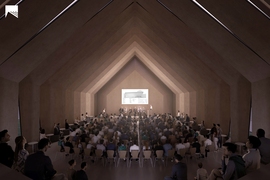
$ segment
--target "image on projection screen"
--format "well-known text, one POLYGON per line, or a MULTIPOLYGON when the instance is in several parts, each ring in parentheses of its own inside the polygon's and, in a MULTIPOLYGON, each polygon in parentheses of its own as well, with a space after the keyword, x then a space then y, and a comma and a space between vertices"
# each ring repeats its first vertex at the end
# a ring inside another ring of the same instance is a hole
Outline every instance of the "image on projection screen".
POLYGON ((148 89, 122 89, 122 104, 148 104, 148 89))

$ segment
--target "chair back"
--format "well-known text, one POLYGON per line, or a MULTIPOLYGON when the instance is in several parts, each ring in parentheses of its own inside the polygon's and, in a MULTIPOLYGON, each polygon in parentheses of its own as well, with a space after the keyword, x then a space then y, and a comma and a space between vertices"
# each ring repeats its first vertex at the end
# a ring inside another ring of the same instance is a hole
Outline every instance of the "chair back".
POLYGON ((200 152, 201 154, 205 154, 205 147, 203 146, 200 147, 200 152))
POLYGON ((72 148, 74 149, 74 153, 77 155, 81 154, 80 153, 80 149, 78 148, 72 148))
POLYGON ((124 151, 120 151, 118 152, 120 160, 121 159, 125 159, 126 157, 127 151, 126 150, 124 151))
POLYGON ((92 149, 86 149, 88 148, 84 149, 84 155, 86 156, 90 156, 91 150, 92 149))
POLYGON ((143 151, 144 157, 144 159, 150 159, 151 157, 152 151, 148 150, 144 150, 146 151, 143 151))
POLYGON ((96 149, 95 152, 96 157, 102 157, 103 153, 104 152, 100 149, 96 149))
POLYGON ((196 148, 190 148, 190 155, 192 156, 196 154, 196 148))
POLYGON ((81 142, 83 149, 86 149, 86 142, 81 142))
POLYGON ((156 153, 157 157, 155 157, 160 159, 163 158, 163 150, 157 150, 156 153))
POLYGON ((184 149, 180 149, 178 150, 179 154, 183 157, 186 155, 187 149, 188 148, 182 148, 184 149))
POLYGON ((170 149, 172 150, 168 150, 168 156, 166 157, 170 158, 173 158, 175 153, 175 149, 170 149))
POLYGON ((137 150, 132 150, 131 153, 132 158, 131 156, 132 159, 137 159, 138 157, 139 151, 137 150))
POLYGON ((108 158, 114 158, 114 150, 107 150, 107 154, 108 158))

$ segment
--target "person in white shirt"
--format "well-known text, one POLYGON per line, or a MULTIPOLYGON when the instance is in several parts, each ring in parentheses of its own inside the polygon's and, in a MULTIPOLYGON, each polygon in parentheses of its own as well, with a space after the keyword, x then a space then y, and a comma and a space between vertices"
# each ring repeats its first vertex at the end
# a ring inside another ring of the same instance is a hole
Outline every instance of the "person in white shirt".
MULTIPOLYGON (((130 146, 130 157, 133 157, 131 155, 131 151, 136 150, 138 150, 140 153, 140 147, 138 146, 136 141, 135 140, 132 146, 130 146)), ((139 153, 138 156, 139 158, 139 153)))
POLYGON ((259 150, 258 149, 261 144, 260 139, 254 136, 249 136, 248 139, 247 143, 246 141, 246 146, 248 150, 248 152, 247 153, 243 155, 243 160, 244 158, 246 168, 246 172, 249 173, 260 168, 260 159, 261 159, 259 150))
POLYGON ((99 139, 98 134, 98 132, 96 132, 94 136, 93 136, 91 140, 93 144, 96 144, 97 143, 99 139))
POLYGON ((136 141, 135 140, 132 146, 130 146, 130 153, 132 150, 136 150, 140 151, 140 150, 139 146, 138 146, 136 141))
POLYGON ((76 131, 72 131, 71 133, 70 131, 70 136, 73 137, 76 135, 76 131))
POLYGON ((213 145, 212 144, 212 142, 209 138, 209 135, 207 135, 206 138, 208 138, 204 141, 205 151, 205 157, 207 157, 207 153, 209 152, 209 146, 213 145))
POLYGON ((176 151, 178 151, 180 149, 185 149, 186 148, 184 144, 183 144, 181 139, 179 139, 178 142, 175 147, 176 151))
POLYGON ((182 144, 186 147, 184 148, 190 148, 190 142, 186 141, 182 144))
POLYGON ((102 140, 100 140, 100 141, 96 146, 97 151, 98 149, 103 151, 103 156, 105 156, 106 150, 106 148, 103 143, 105 142, 102 140))

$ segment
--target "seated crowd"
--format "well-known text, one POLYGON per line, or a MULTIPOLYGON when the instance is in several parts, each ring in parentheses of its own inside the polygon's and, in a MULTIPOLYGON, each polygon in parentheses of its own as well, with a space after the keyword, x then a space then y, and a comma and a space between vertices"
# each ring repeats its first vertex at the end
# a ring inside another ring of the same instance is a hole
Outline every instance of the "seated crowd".
MULTIPOLYGON (((199 127, 195 118, 192 122, 174 117, 169 114, 155 115, 149 118, 143 118, 135 119, 130 116, 126 117, 122 116, 117 117, 105 115, 101 118, 95 118, 89 121, 84 121, 84 123, 77 124, 72 127, 68 125, 67 120, 65 120, 65 128, 71 131, 68 137, 61 136, 58 142, 59 147, 59 151, 64 152, 68 148, 67 156, 74 153, 74 148, 79 148, 82 160, 86 156, 91 157, 91 162, 95 161, 94 157, 97 150, 101 151, 104 158, 108 157, 107 150, 114 150, 113 156, 116 157, 119 151, 126 151, 130 153, 126 158, 130 157, 133 150, 140 152, 137 157, 131 157, 136 159, 143 155, 145 151, 151 151, 156 158, 158 150, 163 150, 163 160, 171 158, 171 160, 175 159, 175 165, 171 176, 164 179, 176 179, 180 176, 187 180, 186 170, 187 166, 180 161, 185 157, 194 158, 192 157, 201 158, 207 157, 208 151, 216 151, 223 146, 225 147, 222 159, 222 169, 213 169, 208 178, 206 170, 202 168, 202 164, 198 164, 199 168, 197 172, 196 179, 237 179, 248 173, 260 168, 260 160, 266 164, 270 162, 269 157, 270 150, 269 145, 270 140, 264 137, 265 133, 261 128, 257 133, 258 138, 254 136, 249 136, 246 145, 248 152, 243 157, 236 154, 236 145, 232 143, 227 143, 223 144, 221 136, 222 132, 220 125, 213 124, 211 131, 206 130, 203 123, 199 127), (169 156, 169 150, 174 150, 174 157, 169 156), (228 164, 225 164, 225 158, 228 158, 228 164), (183 169, 182 174, 176 169, 183 169)), ((38 147, 39 151, 30 155, 25 149, 26 140, 22 135, 15 139, 16 144, 15 153, 7 143, 10 138, 7 129, 1 132, 0 155, 1 153, 0 163, 13 168, 18 171, 33 179, 67 179, 64 175, 56 172, 49 157, 43 153, 46 152, 50 142, 46 137, 42 136, 42 139, 38 143, 38 147)), ((74 159, 69 162, 70 167, 68 175, 68 179, 87 179, 85 172, 87 166, 84 161, 81 165, 81 170, 76 172, 73 167, 77 164, 74 159)), ((54 133, 60 134, 59 123, 54 126, 54 133)))

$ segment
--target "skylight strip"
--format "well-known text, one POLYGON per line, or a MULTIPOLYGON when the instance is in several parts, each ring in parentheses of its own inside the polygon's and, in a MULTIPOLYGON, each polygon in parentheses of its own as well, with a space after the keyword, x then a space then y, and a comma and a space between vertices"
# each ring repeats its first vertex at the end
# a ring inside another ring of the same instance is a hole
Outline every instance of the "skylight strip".
POLYGON ((270 19, 270 16, 269 16, 262 10, 250 0, 246 0, 259 11, 269 19, 270 19))
POLYGON ((172 14, 183 23, 185 24, 185 22, 181 19, 170 9, 163 3, 159 0, 156 1, 159 3, 172 14))
POLYGON ((210 16, 224 28, 229 32, 237 39, 245 46, 249 49, 255 54, 262 60, 267 64, 270 66, 270 64, 255 51, 242 40, 234 33, 226 26, 218 19, 213 15, 205 8, 198 2, 195 0, 191 0, 199 7, 210 16))
POLYGON ((233 32, 227 27, 218 19, 205 8, 198 2, 195 0, 191 0, 196 4, 204 11, 214 19, 222 26, 231 33, 233 34, 233 32))
POLYGON ((97 12, 89 19, 84 23, 86 24, 91 20, 104 9, 114 1, 115 0, 111 0, 107 3, 97 12))
POLYGON ((46 28, 53 22, 58 18, 64 13, 72 6, 80 0, 75 0, 64 9, 48 23, 41 29, 40 29, 38 33, 42 32, 45 28, 46 28))

